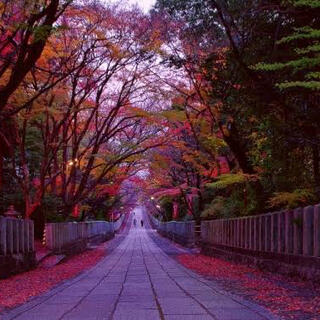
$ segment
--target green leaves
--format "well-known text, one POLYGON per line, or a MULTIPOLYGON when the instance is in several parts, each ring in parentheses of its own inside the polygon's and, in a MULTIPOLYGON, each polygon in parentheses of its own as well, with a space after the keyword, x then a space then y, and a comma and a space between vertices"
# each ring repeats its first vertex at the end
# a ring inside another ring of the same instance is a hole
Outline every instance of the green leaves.
POLYGON ((52 30, 52 26, 46 25, 42 25, 33 28, 34 40, 35 42, 40 41, 46 41, 52 30))
POLYGON ((259 63, 254 66, 251 67, 251 69, 258 71, 276 71, 284 68, 288 65, 285 63, 269 63, 271 64, 265 63, 259 63))
POLYGON ((306 77, 308 79, 320 79, 320 72, 311 72, 307 74, 306 77))
POLYGON ((205 148, 207 150, 216 153, 218 153, 220 149, 227 146, 226 142, 222 139, 215 136, 201 136, 202 140, 201 139, 201 143, 205 148))
POLYGON ((298 28, 294 28, 295 32, 292 34, 286 37, 284 37, 276 43, 280 44, 287 43, 298 40, 313 39, 319 39, 320 37, 320 31, 319 29, 315 29, 308 26, 306 26, 304 27, 298 28))
POLYGON ((237 173, 235 174, 226 174, 219 176, 218 180, 216 182, 210 183, 206 185, 208 188, 219 189, 224 189, 230 186, 232 186, 238 184, 242 184, 250 180, 256 180, 257 176, 243 174, 241 173, 237 173))
POLYGON ((311 204, 309 203, 315 201, 316 197, 312 190, 306 189, 297 189, 292 192, 280 192, 274 193, 273 197, 269 199, 269 205, 271 208, 278 207, 282 208, 285 207, 289 209, 292 209, 301 205, 311 204))
POLYGON ((296 70, 300 70, 308 68, 312 68, 318 66, 320 63, 320 57, 310 58, 306 57, 302 57, 302 58, 284 63, 273 63, 269 64, 265 63, 260 63, 254 66, 253 68, 254 70, 265 71, 275 71, 280 70, 286 68, 292 68, 296 70))
POLYGON ((308 46, 305 48, 300 48, 302 49, 298 48, 294 50, 300 55, 306 54, 314 52, 319 52, 320 50, 320 43, 319 45, 318 43, 314 45, 308 46))
MULTIPOLYGON (((304 80, 319 79, 318 69, 320 65, 320 58, 319 54, 320 50, 320 29, 315 28, 310 25, 306 26, 298 27, 293 28, 293 33, 280 39, 277 43, 279 45, 286 45, 285 50, 288 50, 288 45, 292 43, 298 47, 292 48, 292 53, 298 55, 297 59, 292 59, 286 62, 262 63, 256 64, 252 69, 259 71, 264 71, 271 72, 283 70, 284 74, 283 77, 284 81, 276 83, 276 86, 282 90, 294 88, 303 88, 309 90, 320 90, 320 82, 316 81, 306 81, 304 80), (301 73, 298 76, 297 73, 301 73)), ((320 1, 316 1, 300 0, 293 3, 296 7, 305 6, 313 9, 320 7, 320 1)))
POLYGON ((277 84, 277 88, 278 87, 281 89, 300 88, 298 87, 303 88, 311 90, 320 90, 320 81, 295 81, 291 82, 285 82, 277 84))
POLYGON ((302 7, 310 7, 315 9, 316 8, 320 8, 320 1, 318 0, 295 0, 294 2, 294 6, 299 7, 299 6, 302 7))
POLYGON ((179 121, 181 122, 186 120, 186 116, 184 111, 172 110, 169 110, 161 112, 161 115, 167 119, 167 120, 172 121, 179 121))

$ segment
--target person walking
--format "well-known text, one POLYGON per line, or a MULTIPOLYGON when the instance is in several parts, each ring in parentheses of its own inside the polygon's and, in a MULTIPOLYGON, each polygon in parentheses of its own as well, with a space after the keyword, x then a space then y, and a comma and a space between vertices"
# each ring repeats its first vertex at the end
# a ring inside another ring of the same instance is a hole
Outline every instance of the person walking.
POLYGON ((133 220, 134 227, 136 227, 136 223, 137 223, 136 219, 133 220))
POLYGON ((143 227, 144 223, 144 222, 141 218, 141 227, 143 227))

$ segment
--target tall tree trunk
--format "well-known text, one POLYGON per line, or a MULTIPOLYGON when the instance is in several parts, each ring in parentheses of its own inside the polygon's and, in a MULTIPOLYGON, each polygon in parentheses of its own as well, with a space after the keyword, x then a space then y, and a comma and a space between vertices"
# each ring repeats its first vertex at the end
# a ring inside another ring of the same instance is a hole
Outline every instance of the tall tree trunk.
POLYGON ((25 205, 25 217, 29 219, 31 216, 35 211, 41 204, 43 196, 43 192, 41 190, 37 190, 35 196, 34 196, 35 198, 33 200, 29 192, 29 189, 27 192, 25 189, 24 193, 25 205))
MULTIPOLYGON (((254 174, 255 172, 253 167, 248 157, 247 152, 248 154, 248 149, 245 142, 240 139, 241 135, 234 124, 231 124, 231 128, 229 130, 229 134, 223 134, 223 138, 229 147, 237 161, 241 170, 245 173, 248 174, 254 174)), ((222 129, 221 127, 221 132, 225 132, 222 129)))

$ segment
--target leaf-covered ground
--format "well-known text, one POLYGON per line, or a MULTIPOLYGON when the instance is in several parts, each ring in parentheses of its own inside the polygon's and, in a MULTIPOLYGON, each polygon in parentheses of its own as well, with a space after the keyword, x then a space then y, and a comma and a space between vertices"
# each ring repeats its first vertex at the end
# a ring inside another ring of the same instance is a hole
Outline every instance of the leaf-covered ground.
POLYGON ((231 293, 239 294, 257 302, 265 306, 276 315, 280 316, 284 319, 309 320, 313 320, 320 319, 320 287, 310 282, 295 281, 283 276, 262 272, 257 269, 211 257, 198 254, 196 256, 187 254, 177 256, 178 261, 186 267, 211 278, 213 278, 217 281, 227 290, 231 293))
POLYGON ((32 297, 38 295, 47 291, 61 282, 61 281, 69 279, 88 269, 93 266, 105 255, 106 249, 105 245, 103 244, 93 250, 86 251, 78 255, 71 257, 62 263, 49 268, 46 267, 46 264, 35 269, 21 274, 16 275, 4 280, 0 280, 0 312, 5 308, 10 308, 23 303, 30 299, 32 297))

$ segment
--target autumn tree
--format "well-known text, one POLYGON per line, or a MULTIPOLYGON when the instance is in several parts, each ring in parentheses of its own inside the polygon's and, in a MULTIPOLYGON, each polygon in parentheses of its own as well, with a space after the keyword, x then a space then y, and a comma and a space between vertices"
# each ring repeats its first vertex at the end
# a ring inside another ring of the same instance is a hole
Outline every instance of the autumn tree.
POLYGON ((2 116, 10 97, 15 91, 28 73, 35 65, 42 53, 49 37, 55 28, 54 24, 71 2, 70 0, 62 1, 57 0, 47 1, 26 1, 22 0, 13 2, 9 1, 2 1, 0 5, 1 23, 0 71, 1 80, 0 97, 0 109, 2 116))
MULTIPOLYGON (((1 1, 0 6, 0 37, 1 41, 0 50, 0 153, 0 191, 2 184, 2 176, 3 160, 4 156, 13 156, 14 145, 17 141, 17 135, 15 118, 11 117, 18 112, 20 108, 16 110, 10 102, 10 98, 18 88, 26 76, 35 66, 42 53, 49 38, 53 31, 57 29, 55 23, 71 2, 71 0, 61 1, 57 0, 47 1, 1 1)), ((28 107, 28 103, 24 107, 28 107)))
POLYGON ((20 131, 21 135, 17 155, 11 158, 12 174, 19 183, 24 194, 26 216, 30 216, 41 204, 43 197, 46 193, 53 193, 62 200, 62 210, 67 217, 77 204, 109 195, 114 196, 124 180, 138 170, 144 152, 163 143, 163 136, 157 136, 158 127, 150 126, 145 118, 141 116, 143 110, 153 103, 152 98, 145 92, 154 85, 152 68, 158 64, 155 56, 158 44, 156 36, 147 19, 138 11, 127 11, 99 5, 99 8, 92 6, 70 6, 63 16, 65 31, 54 36, 49 42, 39 63, 43 67, 31 73, 26 79, 22 90, 17 92, 13 100, 17 105, 32 98, 32 108, 19 111, 20 131), (28 138, 31 132, 36 132, 39 149, 39 166, 32 168, 28 138), (59 69, 59 73, 42 74, 45 68, 59 69), (39 96, 35 96, 39 87, 44 85, 46 89, 39 96), (135 23, 138 15, 141 23, 135 23))
POLYGON ((229 167, 227 158, 223 156, 223 148, 226 146, 222 139, 217 136, 213 136, 212 128, 208 125, 210 122, 204 120, 206 108, 195 98, 191 99, 189 94, 185 93, 185 95, 180 94, 173 99, 171 108, 159 112, 158 116, 165 120, 160 124, 167 127, 167 135, 171 137, 166 146, 150 152, 150 164, 149 168, 150 176, 149 191, 150 195, 156 198, 166 200, 166 202, 180 202, 180 207, 185 209, 185 213, 189 212, 199 224, 200 220, 200 213, 203 209, 203 197, 205 186, 220 174, 229 172, 229 167))
POLYGON ((292 114, 287 115, 287 121, 292 123, 296 122, 295 126, 297 130, 293 137, 298 145, 311 149, 313 166, 313 174, 315 183, 319 188, 320 184, 319 132, 318 128, 319 116, 318 103, 319 105, 319 93, 320 85, 319 78, 320 62, 318 54, 319 50, 320 28, 319 12, 320 5, 320 1, 296 1, 290 2, 286 2, 288 12, 290 9, 290 16, 295 22, 292 32, 277 41, 277 45, 281 54, 278 55, 278 61, 274 62, 277 59, 273 56, 270 63, 260 63, 254 66, 254 70, 264 71, 264 75, 276 71, 277 75, 273 75, 273 84, 282 92, 287 95, 292 106, 292 114), (297 117, 299 120, 298 124, 296 121, 297 117))
MULTIPOLYGON (((279 77, 274 74, 258 72, 251 67, 264 57, 266 62, 277 59, 281 61, 292 61, 293 55, 289 50, 281 50, 279 39, 290 36, 292 29, 300 24, 309 25, 306 3, 300 1, 295 9, 290 2, 276 3, 272 2, 262 3, 251 1, 236 2, 230 1, 181 1, 159 0, 154 11, 156 17, 158 12, 180 26, 179 30, 171 29, 171 34, 175 35, 172 42, 177 47, 166 57, 168 62, 180 69, 184 69, 193 86, 194 90, 210 115, 205 121, 210 121, 218 134, 223 138, 235 160, 235 166, 231 162, 231 166, 237 173, 237 165, 241 173, 259 175, 262 179, 256 180, 254 189, 261 195, 260 204, 257 208, 260 212, 266 209, 266 201, 273 193, 285 190, 293 192, 293 186, 312 191, 312 175, 316 176, 306 164, 313 156, 310 150, 310 135, 307 130, 313 122, 301 108, 302 99, 292 95, 285 95, 274 85, 279 77), (302 170, 303 174, 296 174, 302 170)), ((315 95, 311 94, 308 100, 313 100, 315 95)), ((316 6, 312 11, 316 15, 316 6)), ((316 119, 317 115, 311 116, 316 119)))

